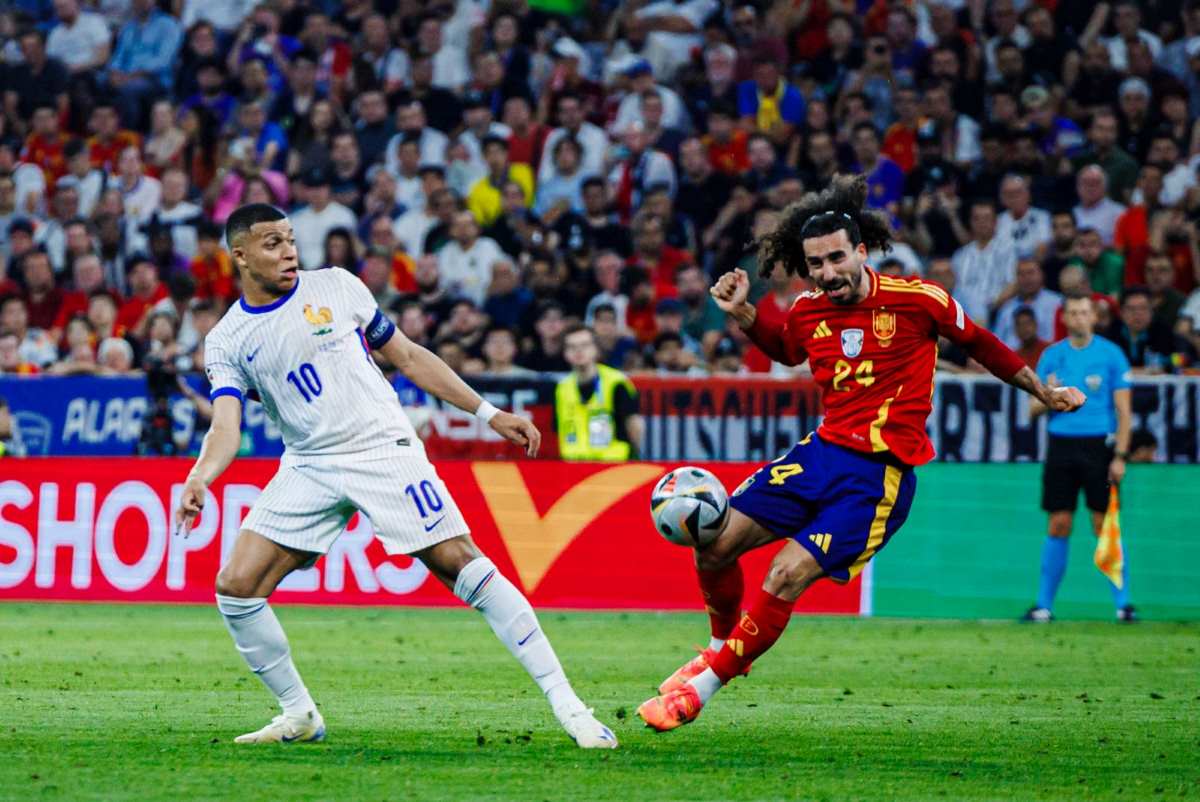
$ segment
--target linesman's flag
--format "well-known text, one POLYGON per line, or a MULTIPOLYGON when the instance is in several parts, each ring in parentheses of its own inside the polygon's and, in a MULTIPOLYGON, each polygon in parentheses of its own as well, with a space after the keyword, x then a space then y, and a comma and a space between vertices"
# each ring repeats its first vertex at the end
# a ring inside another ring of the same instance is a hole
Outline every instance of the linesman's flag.
POLYGON ((1114 484, 1110 489, 1109 503, 1102 524, 1094 555, 1095 565, 1113 584, 1117 589, 1121 589, 1123 584, 1123 549, 1121 541, 1121 531, 1119 514, 1120 508, 1118 490, 1114 484))

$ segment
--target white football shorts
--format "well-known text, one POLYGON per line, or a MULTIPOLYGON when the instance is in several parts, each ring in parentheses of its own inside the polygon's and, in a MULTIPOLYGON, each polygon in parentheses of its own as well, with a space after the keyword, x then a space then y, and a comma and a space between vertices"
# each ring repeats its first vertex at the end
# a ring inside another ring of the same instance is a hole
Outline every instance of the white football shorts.
POLYGON ((303 457, 285 454, 277 471, 243 521, 242 526, 286 547, 325 554, 341 533, 356 510, 367 516, 377 537, 389 555, 409 554, 470 531, 457 505, 422 449, 407 449, 399 453, 353 456, 306 461, 303 457))

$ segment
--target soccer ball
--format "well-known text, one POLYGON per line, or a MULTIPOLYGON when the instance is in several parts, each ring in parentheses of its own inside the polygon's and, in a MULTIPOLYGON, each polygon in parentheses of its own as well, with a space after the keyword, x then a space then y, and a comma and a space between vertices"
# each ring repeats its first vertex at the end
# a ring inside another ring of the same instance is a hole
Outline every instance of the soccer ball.
POLYGON ((662 536, 674 544, 693 547, 702 547, 712 542, 721 531, 728 516, 728 494, 720 481, 709 471, 691 466, 683 466, 670 471, 656 484, 651 497, 651 512, 655 527, 662 536))

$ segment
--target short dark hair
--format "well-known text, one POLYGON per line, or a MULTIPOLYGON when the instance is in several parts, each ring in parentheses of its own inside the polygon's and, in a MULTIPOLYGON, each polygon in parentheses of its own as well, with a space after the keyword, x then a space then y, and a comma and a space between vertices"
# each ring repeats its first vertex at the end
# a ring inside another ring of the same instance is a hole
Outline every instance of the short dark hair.
POLYGON ((658 351, 664 345, 670 342, 674 342, 682 347, 683 341, 681 335, 675 332, 662 332, 655 336, 653 343, 653 350, 658 351))
POLYGON ((255 203, 241 206, 234 211, 227 220, 225 233, 227 245, 232 248, 237 237, 249 232, 253 225, 265 222, 273 222, 286 219, 287 215, 275 206, 269 204, 255 203))
POLYGON ((574 322, 565 327, 562 334, 562 340, 564 344, 568 336, 581 332, 587 332, 592 338, 594 344, 595 342, 595 333, 590 327, 579 322, 574 322))
POLYGON ((553 148, 552 156, 557 158, 560 152, 563 147, 573 147, 578 155, 582 158, 583 151, 582 147, 578 140, 569 134, 560 138, 553 148))
POLYGON ((1123 305, 1132 298, 1140 296, 1145 298, 1147 301, 1152 302, 1152 295, 1147 287, 1143 285, 1136 285, 1125 288, 1121 295, 1121 304, 1123 305))
POLYGON ((1073 302, 1086 301, 1091 304, 1092 300, 1092 296, 1084 291, 1075 290, 1065 294, 1063 302, 1063 309, 1065 310, 1068 304, 1073 302))
POLYGON ((499 324, 493 324, 486 329, 484 335, 485 340, 493 334, 496 333, 501 333, 509 335, 515 342, 519 342, 519 338, 516 331, 512 327, 499 324))
POLYGON ((873 122, 863 120, 853 126, 852 133, 856 135, 863 130, 869 130, 872 135, 877 139, 878 139, 880 135, 878 129, 873 122))
POLYGON ((485 151, 492 146, 498 146, 504 149, 505 152, 508 152, 510 148, 508 141, 504 138, 495 134, 488 134, 482 139, 481 146, 481 150, 485 151))

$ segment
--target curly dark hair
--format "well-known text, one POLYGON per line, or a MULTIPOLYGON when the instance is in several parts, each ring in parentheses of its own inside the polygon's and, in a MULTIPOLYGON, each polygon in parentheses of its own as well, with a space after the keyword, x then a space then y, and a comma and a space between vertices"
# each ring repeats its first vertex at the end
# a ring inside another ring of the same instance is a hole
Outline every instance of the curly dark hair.
POLYGON ((784 208, 777 226, 757 242, 759 274, 767 278, 778 264, 789 274, 803 277, 809 275, 803 247, 804 239, 824 236, 844 229, 852 245, 865 244, 868 250, 889 251, 892 231, 886 214, 864 208, 868 190, 864 176, 835 175, 826 189, 818 193, 812 192, 784 208))

